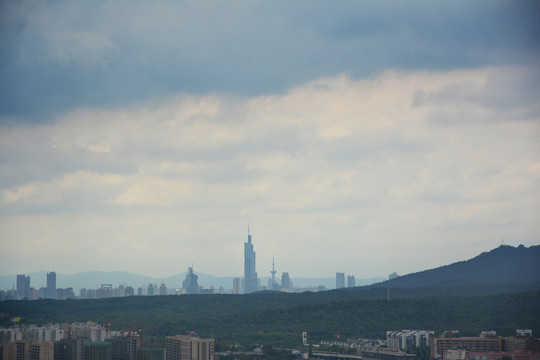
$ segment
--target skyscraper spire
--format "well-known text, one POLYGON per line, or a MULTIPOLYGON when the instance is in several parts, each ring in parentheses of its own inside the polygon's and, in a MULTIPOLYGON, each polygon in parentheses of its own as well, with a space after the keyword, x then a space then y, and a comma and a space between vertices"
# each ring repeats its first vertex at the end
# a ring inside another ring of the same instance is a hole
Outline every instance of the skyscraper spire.
POLYGON ((251 242, 251 234, 249 234, 249 223, 248 226, 248 241, 244 245, 244 293, 249 293, 253 292, 258 291, 258 282, 256 270, 255 259, 255 251, 253 251, 253 245, 251 242))

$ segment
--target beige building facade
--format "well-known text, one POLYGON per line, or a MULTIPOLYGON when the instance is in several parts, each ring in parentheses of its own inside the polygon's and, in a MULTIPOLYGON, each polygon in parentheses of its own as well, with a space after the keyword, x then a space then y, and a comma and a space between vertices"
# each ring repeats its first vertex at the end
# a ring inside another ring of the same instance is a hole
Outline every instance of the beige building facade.
POLYGON ((177 335, 175 336, 170 336, 166 337, 166 341, 165 356, 166 360, 214 360, 214 339, 206 338, 200 338, 188 335, 177 335))

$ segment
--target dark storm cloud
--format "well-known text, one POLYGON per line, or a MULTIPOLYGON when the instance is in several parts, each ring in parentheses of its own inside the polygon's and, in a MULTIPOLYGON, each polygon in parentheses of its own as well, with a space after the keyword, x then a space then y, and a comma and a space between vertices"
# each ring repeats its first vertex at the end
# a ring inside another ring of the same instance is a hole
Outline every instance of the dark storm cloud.
POLYGON ((55 114, 80 106, 110 106, 177 93, 201 93, 217 92, 247 95, 281 92, 295 85, 319 77, 345 73, 360 77, 371 76, 387 68, 436 70, 507 64, 533 64, 538 58, 539 25, 537 21, 540 5, 536 2, 397 2, 331 2, 313 1, 279 2, 105 2, 89 3, 41 2, 5 2, 1 4, 0 35, 0 115, 4 121, 15 118, 41 122, 55 114))

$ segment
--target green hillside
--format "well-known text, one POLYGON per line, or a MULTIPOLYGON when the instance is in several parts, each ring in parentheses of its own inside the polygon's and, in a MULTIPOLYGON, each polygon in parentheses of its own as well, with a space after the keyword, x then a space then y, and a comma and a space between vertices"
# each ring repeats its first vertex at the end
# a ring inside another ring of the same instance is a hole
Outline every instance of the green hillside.
POLYGON ((540 245, 527 247, 521 245, 517 247, 503 245, 497 248, 479 255, 471 259, 432 269, 406 275, 371 286, 396 287, 416 287, 477 285, 528 282, 540 282, 540 245))
MULTIPOLYGON (((161 337, 195 330, 202 336, 214 335, 219 343, 268 344, 283 346, 299 345, 301 331, 307 331, 314 342, 340 334, 344 337, 384 337, 386 330, 412 328, 440 331, 447 329, 459 329, 462 335, 475 335, 482 330, 495 330, 502 335, 512 335, 516 328, 532 328, 534 333, 540 333, 540 292, 528 292, 478 296, 423 296, 394 298, 388 301, 380 289, 345 292, 341 291, 296 294, 264 293, 245 295, 196 295, 116 298, 96 300, 55 301, 51 300, 29 301, 7 301, 0 303, 0 311, 10 316, 22 316, 22 323, 42 324, 52 322, 97 321, 103 323, 125 321, 124 328, 134 328, 159 329, 152 335, 161 337)), ((8 325, 8 318, 3 318, 3 326, 8 325)), ((394 289, 395 297, 399 297, 399 289, 394 289)))

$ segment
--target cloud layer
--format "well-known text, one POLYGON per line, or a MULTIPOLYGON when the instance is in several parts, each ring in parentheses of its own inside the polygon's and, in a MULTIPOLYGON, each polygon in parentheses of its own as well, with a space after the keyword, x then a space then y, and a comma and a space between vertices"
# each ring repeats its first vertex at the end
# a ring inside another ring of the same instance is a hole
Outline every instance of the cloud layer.
POLYGON ((93 269, 141 271, 155 277, 182 272, 192 261, 201 272, 229 275, 242 274, 242 249, 247 223, 251 223, 260 274, 266 273, 274 253, 280 271, 289 271, 292 276, 330 276, 338 270, 366 278, 392 272, 405 273, 460 260, 497 246, 501 242, 530 245, 538 243, 540 203, 539 105, 535 97, 539 69, 527 66, 497 66, 451 71, 386 71, 375 77, 358 78, 349 74, 321 77, 290 88, 282 94, 244 96, 216 92, 204 95, 183 94, 118 106, 75 108, 47 123, 6 123, 0 126, 1 184, 0 228, 2 241, 1 272, 8 273, 26 263, 25 272, 47 268, 66 273, 93 269), (50 259, 63 259, 53 265, 50 259))
POLYGON ((210 4, 191 1, 133 1, 128 5, 121 2, 54 2, 8 1, 0 3, 0 78, 0 120, 41 122, 80 106, 120 106, 136 101, 182 93, 202 95, 215 92, 246 96, 285 92, 292 87, 323 77, 346 73, 358 78, 377 75, 387 69, 444 71, 475 67, 535 64, 540 56, 538 44, 540 6, 536 1, 454 2, 411 1, 354 2, 345 0, 339 4, 317 1, 250 1, 215 1, 210 4))

